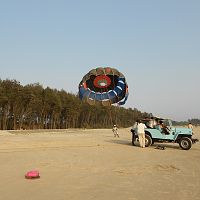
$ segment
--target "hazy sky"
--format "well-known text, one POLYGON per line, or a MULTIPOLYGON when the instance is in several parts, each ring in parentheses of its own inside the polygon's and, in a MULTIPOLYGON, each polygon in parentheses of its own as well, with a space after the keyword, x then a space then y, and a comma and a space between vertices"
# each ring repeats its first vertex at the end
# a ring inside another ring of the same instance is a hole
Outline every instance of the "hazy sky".
POLYGON ((158 116, 180 120, 185 120, 193 118, 200 118, 200 24, 200 0, 195 0, 0 0, 0 79, 17 79, 22 85, 38 82, 44 86, 48 86, 52 88, 63 89, 69 92, 77 93, 80 80, 89 70, 101 66, 108 66, 116 68, 126 76, 129 87, 130 95, 125 107, 137 108, 142 111, 150 112, 158 116))

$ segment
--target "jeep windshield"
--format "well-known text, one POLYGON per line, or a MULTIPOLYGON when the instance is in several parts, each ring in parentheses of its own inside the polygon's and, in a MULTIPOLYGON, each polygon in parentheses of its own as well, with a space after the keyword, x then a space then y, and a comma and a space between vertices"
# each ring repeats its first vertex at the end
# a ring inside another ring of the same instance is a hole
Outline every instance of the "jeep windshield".
POLYGON ((167 119, 163 120, 164 125, 168 127, 172 127, 172 123, 171 120, 167 119))
POLYGON ((155 126, 161 123, 163 123, 163 125, 168 127, 172 127, 172 121, 169 119, 158 118, 156 117, 154 118, 153 116, 152 118, 148 118, 142 119, 140 120, 149 128, 155 128, 155 126))

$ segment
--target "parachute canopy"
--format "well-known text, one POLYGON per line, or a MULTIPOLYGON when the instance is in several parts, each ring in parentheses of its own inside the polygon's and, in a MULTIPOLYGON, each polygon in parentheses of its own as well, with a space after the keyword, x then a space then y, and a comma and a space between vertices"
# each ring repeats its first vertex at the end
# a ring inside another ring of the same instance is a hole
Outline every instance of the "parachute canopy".
POLYGON ((119 105, 124 105, 128 97, 128 86, 125 79, 125 76, 120 72, 117 69, 108 67, 98 67, 100 68, 93 69, 86 74, 83 78, 79 85, 79 96, 81 100, 86 100, 90 105, 94 105, 96 102, 100 102, 102 105, 107 106, 117 103, 119 105))

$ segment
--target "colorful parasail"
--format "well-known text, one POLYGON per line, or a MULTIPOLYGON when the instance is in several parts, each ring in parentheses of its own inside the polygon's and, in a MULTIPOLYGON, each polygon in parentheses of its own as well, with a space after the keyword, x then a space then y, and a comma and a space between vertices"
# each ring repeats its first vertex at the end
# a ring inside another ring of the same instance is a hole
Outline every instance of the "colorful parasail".
POLYGON ((85 100, 91 105, 93 105, 98 102, 105 106, 109 106, 112 104, 124 105, 128 97, 128 86, 124 75, 116 69, 115 68, 105 67, 98 67, 100 68, 93 69, 86 74, 83 78, 79 85, 79 96, 81 100, 85 100))

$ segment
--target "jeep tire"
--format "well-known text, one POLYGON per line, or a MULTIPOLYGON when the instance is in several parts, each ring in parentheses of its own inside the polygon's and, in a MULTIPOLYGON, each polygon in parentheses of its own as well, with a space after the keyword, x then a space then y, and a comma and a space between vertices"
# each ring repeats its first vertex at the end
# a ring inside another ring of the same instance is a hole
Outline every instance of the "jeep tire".
POLYGON ((152 145, 152 139, 149 135, 145 134, 145 147, 148 147, 152 145))
POLYGON ((189 150, 192 146, 192 140, 190 138, 186 137, 182 137, 179 141, 179 146, 184 150, 189 150))

